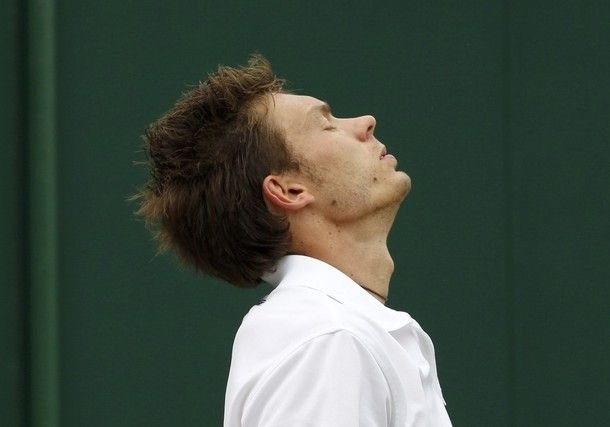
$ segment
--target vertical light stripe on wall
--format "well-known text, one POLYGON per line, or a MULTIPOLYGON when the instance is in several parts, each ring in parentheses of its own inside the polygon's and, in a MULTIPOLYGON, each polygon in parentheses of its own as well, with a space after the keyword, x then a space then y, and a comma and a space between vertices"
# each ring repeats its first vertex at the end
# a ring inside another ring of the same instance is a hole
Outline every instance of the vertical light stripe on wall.
POLYGON ((27 10, 27 78, 26 85, 28 113, 27 122, 28 147, 29 247, 30 317, 30 420, 33 427, 55 427, 59 425, 58 345, 57 258, 57 197, 55 89, 55 6, 53 0, 29 0, 27 10))

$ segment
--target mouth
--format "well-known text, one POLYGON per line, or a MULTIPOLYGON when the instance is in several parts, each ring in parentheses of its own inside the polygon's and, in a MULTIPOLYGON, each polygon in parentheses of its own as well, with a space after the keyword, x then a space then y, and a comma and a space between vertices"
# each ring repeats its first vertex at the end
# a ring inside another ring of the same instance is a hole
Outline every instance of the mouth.
POLYGON ((380 160, 384 158, 387 154, 388 156, 387 150, 385 146, 384 147, 383 145, 382 150, 379 157, 380 160))

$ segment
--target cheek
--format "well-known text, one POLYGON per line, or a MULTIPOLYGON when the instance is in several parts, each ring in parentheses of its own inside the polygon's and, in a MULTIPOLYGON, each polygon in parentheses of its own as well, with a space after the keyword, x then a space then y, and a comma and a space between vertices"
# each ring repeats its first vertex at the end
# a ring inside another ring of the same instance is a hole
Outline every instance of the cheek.
POLYGON ((367 188, 382 180, 382 175, 374 168, 375 164, 364 157, 364 155, 356 150, 331 150, 326 147, 322 150, 311 151, 307 159, 310 169, 311 174, 326 185, 341 186, 344 194, 347 189, 359 191, 363 186, 367 188))

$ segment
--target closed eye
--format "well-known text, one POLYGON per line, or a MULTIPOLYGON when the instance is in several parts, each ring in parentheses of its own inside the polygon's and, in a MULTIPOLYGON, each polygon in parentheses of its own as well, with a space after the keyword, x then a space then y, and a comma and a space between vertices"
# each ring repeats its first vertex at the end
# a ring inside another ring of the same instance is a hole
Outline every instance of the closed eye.
POLYGON ((333 126, 334 121, 330 116, 330 114, 324 116, 325 125, 324 130, 329 131, 333 131, 337 129, 334 125, 333 126))

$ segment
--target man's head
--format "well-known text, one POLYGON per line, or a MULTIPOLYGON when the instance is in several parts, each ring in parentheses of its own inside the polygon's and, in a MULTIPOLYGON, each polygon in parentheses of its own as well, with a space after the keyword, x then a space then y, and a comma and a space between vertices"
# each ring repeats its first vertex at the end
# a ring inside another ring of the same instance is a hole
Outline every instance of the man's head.
POLYGON ((410 179, 405 173, 396 171, 396 160, 374 136, 375 119, 371 116, 342 119, 334 117, 326 103, 311 97, 294 95, 283 91, 283 81, 274 76, 267 61, 260 56, 253 56, 245 68, 221 67, 204 82, 185 93, 172 109, 147 129, 144 137, 152 177, 138 197, 141 203, 137 213, 155 228, 155 235, 162 249, 174 249, 183 261, 203 272, 219 277, 239 286, 256 286, 265 272, 270 271, 281 257, 289 253, 316 256, 315 245, 325 245, 318 237, 321 230, 371 223, 388 232, 400 203, 410 189, 410 179), (307 248, 307 240, 316 242, 307 248))
POLYGON ((173 108, 147 129, 144 136, 151 177, 145 188, 136 198, 141 202, 137 214, 143 216, 154 229, 160 249, 174 249, 181 260, 203 272, 219 277, 239 286, 254 286, 260 282, 261 275, 272 268, 278 259, 289 251, 290 237, 287 220, 283 216, 270 213, 262 197, 261 185, 266 176, 300 168, 298 163, 287 148, 283 132, 268 120, 267 111, 271 94, 282 92, 283 81, 275 77, 267 61, 262 56, 254 55, 245 68, 221 67, 206 80, 185 93, 173 108))

